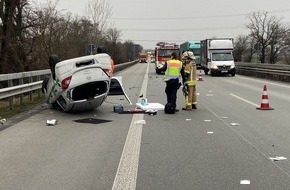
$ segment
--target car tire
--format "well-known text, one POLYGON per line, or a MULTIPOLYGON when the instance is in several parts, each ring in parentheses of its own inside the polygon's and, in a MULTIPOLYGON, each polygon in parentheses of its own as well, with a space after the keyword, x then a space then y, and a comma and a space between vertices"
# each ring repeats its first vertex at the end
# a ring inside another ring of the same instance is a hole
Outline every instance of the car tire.
POLYGON ((55 80, 55 67, 56 65, 59 61, 59 59, 57 55, 53 54, 54 55, 50 55, 49 58, 49 64, 53 79, 55 80))

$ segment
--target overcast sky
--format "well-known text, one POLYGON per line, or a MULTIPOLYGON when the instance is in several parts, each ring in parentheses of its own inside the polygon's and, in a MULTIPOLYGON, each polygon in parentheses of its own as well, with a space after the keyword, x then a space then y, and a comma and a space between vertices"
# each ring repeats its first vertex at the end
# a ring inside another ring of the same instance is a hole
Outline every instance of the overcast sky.
MULTIPOLYGON (((247 14, 258 11, 268 11, 270 15, 283 19, 283 23, 290 26, 290 0, 106 0, 110 5, 112 9, 112 13, 111 17, 108 21, 113 23, 115 27, 121 31, 121 39, 123 43, 126 40, 132 40, 134 43, 142 45, 145 49, 154 49, 156 42, 161 41, 175 42, 179 44, 185 41, 192 40, 200 40, 213 37, 228 37, 235 38, 240 34, 248 34, 249 32, 245 26, 249 21, 247 14)), ((59 0, 57 7, 59 10, 63 9, 74 14, 82 16, 85 12, 85 8, 90 0, 59 0)), ((48 0, 34 0, 38 2, 45 2, 48 0)))

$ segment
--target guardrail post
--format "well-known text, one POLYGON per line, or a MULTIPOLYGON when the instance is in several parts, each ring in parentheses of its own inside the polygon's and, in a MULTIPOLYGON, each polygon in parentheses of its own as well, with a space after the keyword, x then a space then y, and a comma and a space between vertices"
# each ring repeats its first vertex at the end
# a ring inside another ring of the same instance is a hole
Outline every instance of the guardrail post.
MULTIPOLYGON (((30 91, 29 94, 30 101, 33 101, 33 91, 30 91)), ((29 77, 29 83, 32 83, 33 81, 33 77, 29 77)))
MULTIPOLYGON (((20 105, 23 105, 23 100, 24 96, 25 95, 21 94, 19 96, 20 101, 20 105)), ((19 85, 22 85, 23 83, 23 78, 20 78, 19 81, 19 85)))
MULTIPOLYGON (((39 99, 41 95, 41 90, 39 89, 37 90, 38 96, 39 99)), ((37 79, 37 81, 41 81, 41 78, 38 74, 37 79)))
MULTIPOLYGON (((12 110, 13 108, 13 102, 14 96, 10 96, 12 97, 9 97, 9 109, 12 110)), ((12 87, 13 85, 13 80, 8 80, 8 87, 12 87)))

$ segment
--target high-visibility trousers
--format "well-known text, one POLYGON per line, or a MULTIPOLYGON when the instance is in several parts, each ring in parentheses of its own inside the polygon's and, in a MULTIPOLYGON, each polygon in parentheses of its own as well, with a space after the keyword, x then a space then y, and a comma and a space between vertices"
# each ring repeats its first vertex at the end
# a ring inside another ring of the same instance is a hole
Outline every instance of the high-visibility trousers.
POLYGON ((192 109, 192 105, 195 104, 193 105, 197 105, 197 100, 196 89, 196 85, 188 85, 188 93, 185 95, 186 107, 184 108, 188 109, 192 109))

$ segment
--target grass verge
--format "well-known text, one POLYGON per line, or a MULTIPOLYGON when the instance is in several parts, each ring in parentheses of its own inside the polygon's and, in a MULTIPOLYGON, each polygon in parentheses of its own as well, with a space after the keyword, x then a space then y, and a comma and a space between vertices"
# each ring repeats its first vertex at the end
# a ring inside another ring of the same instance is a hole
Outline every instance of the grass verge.
POLYGON ((19 96, 15 96, 13 99, 13 109, 10 109, 9 105, 9 101, 8 97, 7 99, 0 100, 0 118, 10 118, 16 115, 30 110, 37 106, 42 104, 45 102, 45 98, 43 94, 40 95, 40 98, 37 93, 33 93, 33 100, 31 101, 30 102, 29 95, 24 95, 23 100, 23 104, 20 103, 20 99, 19 96))

